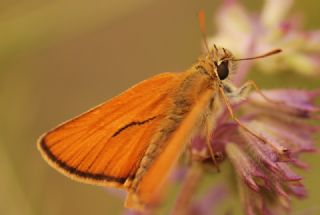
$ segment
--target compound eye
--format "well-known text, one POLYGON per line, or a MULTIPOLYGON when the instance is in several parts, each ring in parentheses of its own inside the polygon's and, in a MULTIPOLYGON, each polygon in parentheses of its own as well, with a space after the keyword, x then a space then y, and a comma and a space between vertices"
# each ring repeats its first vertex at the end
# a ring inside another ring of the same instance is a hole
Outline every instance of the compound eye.
POLYGON ((222 61, 220 64, 220 65, 217 66, 217 70, 218 74, 220 80, 223 80, 227 78, 229 73, 228 63, 227 59, 226 61, 222 61))

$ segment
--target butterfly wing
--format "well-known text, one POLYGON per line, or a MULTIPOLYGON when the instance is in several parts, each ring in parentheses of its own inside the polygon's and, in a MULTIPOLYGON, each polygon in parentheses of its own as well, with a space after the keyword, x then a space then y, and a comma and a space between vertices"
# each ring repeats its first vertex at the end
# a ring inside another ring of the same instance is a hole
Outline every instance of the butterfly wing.
POLYGON ((38 140, 38 147, 44 157, 50 165, 64 174, 76 180, 87 183, 101 185, 110 185, 122 187, 128 178, 133 176, 149 144, 150 140, 162 121, 172 104, 172 89, 176 89, 177 84, 179 84, 179 74, 171 73, 164 73, 149 79, 148 79, 134 86, 118 96, 61 125, 45 134, 38 140))
POLYGON ((207 108, 210 101, 215 95, 215 89, 208 89, 199 95, 199 98, 195 104, 193 105, 191 110, 182 121, 179 126, 167 141, 161 153, 157 157, 139 183, 138 190, 132 192, 130 190, 126 200, 126 206, 130 208, 143 209, 145 204, 152 204, 157 201, 156 199, 159 192, 161 193, 164 181, 170 171, 175 165, 184 146, 190 139, 194 130, 198 130, 196 126, 199 121, 199 116, 201 116, 203 112, 207 108))

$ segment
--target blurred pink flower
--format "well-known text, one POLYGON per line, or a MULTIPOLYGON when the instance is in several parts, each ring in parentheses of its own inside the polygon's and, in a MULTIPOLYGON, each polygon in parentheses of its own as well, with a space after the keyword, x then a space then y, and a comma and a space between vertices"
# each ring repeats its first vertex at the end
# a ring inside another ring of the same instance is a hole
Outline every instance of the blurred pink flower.
POLYGON ((256 61, 252 62, 262 71, 274 73, 286 70, 291 70, 306 75, 312 75, 319 74, 320 63, 320 29, 309 31, 302 30, 301 22, 298 16, 288 16, 290 9, 294 2, 293 0, 264 0, 265 3, 260 14, 249 13, 243 5, 238 0, 224 0, 223 4, 216 14, 215 20, 217 28, 217 33, 209 39, 209 45, 218 44, 229 49, 237 56, 247 57, 256 55, 275 48, 280 48, 284 50, 285 54, 279 55, 260 61, 256 61))

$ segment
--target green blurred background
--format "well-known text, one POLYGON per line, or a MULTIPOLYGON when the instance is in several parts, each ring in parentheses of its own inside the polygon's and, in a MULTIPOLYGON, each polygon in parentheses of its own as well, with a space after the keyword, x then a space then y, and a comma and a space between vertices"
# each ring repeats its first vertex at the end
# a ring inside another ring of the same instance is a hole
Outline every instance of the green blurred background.
MULTIPOLYGON (((72 117, 119 93, 135 83, 160 72, 171 71, 180 71, 189 67, 197 58, 201 52, 200 45, 201 39, 197 19, 199 9, 206 9, 208 33, 213 33, 213 15, 220 1, 206 0, 193 1, 177 0, 136 0, 100 1, 96 0, 86 1, 64 0, 18 0, 14 1, 2 0, 0 4, 0 127, 0 168, 2 173, 0 177, 0 214, 10 215, 17 214, 29 215, 38 214, 54 215, 75 214, 119 214, 123 209, 123 198, 98 187, 76 183, 58 173, 47 165, 42 159, 36 148, 36 140, 39 135, 63 121, 72 117)), ((305 155, 303 160, 311 162, 311 170, 301 173, 305 178, 305 183, 310 193, 309 198, 294 205, 293 215, 308 208, 316 214, 320 214, 319 170, 320 160, 319 154, 305 155)), ((294 74, 284 73, 275 77, 255 73, 252 77, 262 87, 295 87, 314 88, 319 85, 319 80, 305 78, 294 74)), ((319 1, 296 1, 294 9, 301 11, 306 23, 306 29, 319 28, 319 1)), ((247 0, 246 5, 253 10, 262 6, 263 1, 247 0)), ((232 211, 237 215, 241 212, 232 211)))

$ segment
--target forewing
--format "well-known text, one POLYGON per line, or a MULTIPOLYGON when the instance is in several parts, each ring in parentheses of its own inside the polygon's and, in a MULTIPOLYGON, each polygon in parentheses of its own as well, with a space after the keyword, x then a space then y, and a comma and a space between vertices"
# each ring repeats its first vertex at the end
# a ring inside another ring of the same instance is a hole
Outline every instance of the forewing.
POLYGON ((147 148, 154 133, 155 133, 172 104, 172 94, 174 90, 179 82, 178 74, 170 73, 164 73, 144 81, 138 84, 116 97, 63 124, 43 135, 39 141, 38 146, 42 154, 51 165, 66 175, 76 180, 88 183, 103 185, 111 184, 121 186, 129 177, 133 176, 147 148))
POLYGON ((208 89, 200 95, 198 101, 193 105, 192 109, 183 120, 178 128, 168 140, 164 148, 154 161, 151 166, 143 177, 139 184, 138 191, 136 192, 129 192, 126 202, 126 206, 130 208, 144 208, 140 205, 151 204, 155 197, 157 197, 157 193, 161 190, 163 183, 170 171, 174 166, 178 159, 181 152, 186 144, 190 139, 194 130, 197 130, 196 125, 198 124, 199 118, 203 112, 207 107, 210 100, 214 94, 214 89, 208 89))

